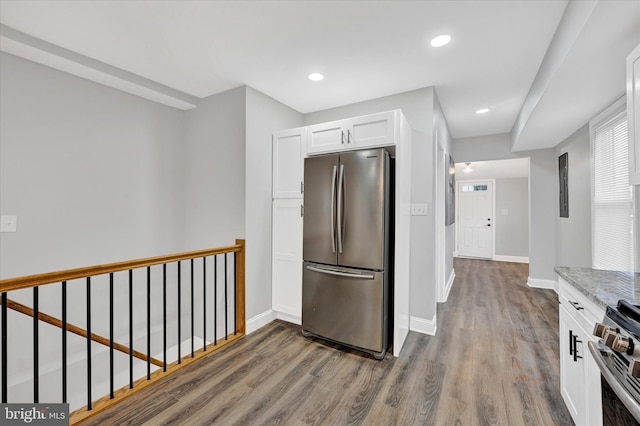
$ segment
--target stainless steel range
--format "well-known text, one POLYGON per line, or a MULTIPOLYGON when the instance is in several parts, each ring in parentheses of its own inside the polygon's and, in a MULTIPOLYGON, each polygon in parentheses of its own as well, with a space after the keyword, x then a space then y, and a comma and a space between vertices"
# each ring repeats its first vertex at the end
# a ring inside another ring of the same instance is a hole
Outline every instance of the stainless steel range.
POLYGON ((617 306, 608 306, 603 321, 595 325, 593 334, 601 339, 597 344, 593 342, 588 343, 589 349, 602 374, 603 424, 631 425, 640 423, 640 307, 620 299, 617 306))

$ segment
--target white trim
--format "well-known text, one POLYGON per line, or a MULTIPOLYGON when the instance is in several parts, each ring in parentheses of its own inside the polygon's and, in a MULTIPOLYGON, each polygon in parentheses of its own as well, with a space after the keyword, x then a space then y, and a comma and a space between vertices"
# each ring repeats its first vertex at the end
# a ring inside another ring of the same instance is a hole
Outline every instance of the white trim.
POLYGON ((410 330, 424 334, 431 335, 436 335, 437 325, 437 314, 434 314, 434 316, 431 320, 415 317, 410 317, 410 330))
POLYGON ((276 311, 275 310, 275 314, 276 318, 287 322, 299 325, 301 325, 301 317, 296 315, 292 315, 287 313, 276 311))
POLYGON ((447 301, 456 275, 454 269, 452 269, 451 273, 447 282, 445 286, 444 297, 442 301, 441 302, 443 303, 447 301))
POLYGON ((527 285, 532 288, 551 289, 558 293, 558 286, 557 281, 551 280, 542 279, 538 279, 530 277, 528 277, 527 285))
POLYGON ((276 314, 273 310, 269 310, 264 312, 253 317, 247 321, 246 328, 246 335, 250 334, 268 324, 276 318, 276 314))
POLYGON ((519 263, 529 263, 529 257, 516 256, 498 255, 494 255, 493 260, 496 261, 508 262, 519 263))

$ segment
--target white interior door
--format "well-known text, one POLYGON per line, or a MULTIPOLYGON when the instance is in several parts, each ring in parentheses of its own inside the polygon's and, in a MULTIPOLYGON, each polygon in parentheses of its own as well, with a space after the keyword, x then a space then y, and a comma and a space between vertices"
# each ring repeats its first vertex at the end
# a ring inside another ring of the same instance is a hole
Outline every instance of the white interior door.
POLYGON ((467 181, 458 183, 457 187, 458 201, 457 250, 458 256, 491 259, 493 255, 494 224, 493 209, 493 181, 467 181))

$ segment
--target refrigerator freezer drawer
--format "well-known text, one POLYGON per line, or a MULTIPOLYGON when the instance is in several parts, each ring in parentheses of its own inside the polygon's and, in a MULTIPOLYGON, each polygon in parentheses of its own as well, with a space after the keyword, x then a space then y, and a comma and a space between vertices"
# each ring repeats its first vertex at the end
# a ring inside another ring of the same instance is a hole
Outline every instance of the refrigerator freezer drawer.
POLYGON ((303 272, 302 329, 319 336, 348 345, 379 353, 387 349, 388 343, 388 285, 385 272, 364 271, 316 264, 305 262, 303 272))

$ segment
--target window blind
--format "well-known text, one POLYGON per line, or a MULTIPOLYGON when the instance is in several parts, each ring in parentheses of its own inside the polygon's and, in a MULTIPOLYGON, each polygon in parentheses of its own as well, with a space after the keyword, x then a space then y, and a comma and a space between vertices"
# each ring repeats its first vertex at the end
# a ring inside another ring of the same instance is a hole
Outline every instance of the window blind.
POLYGON ((634 207, 633 190, 629 183, 629 164, 626 110, 617 108, 610 116, 591 126, 592 152, 593 157, 592 172, 592 266, 596 269, 634 271, 634 234, 633 225, 634 207))

